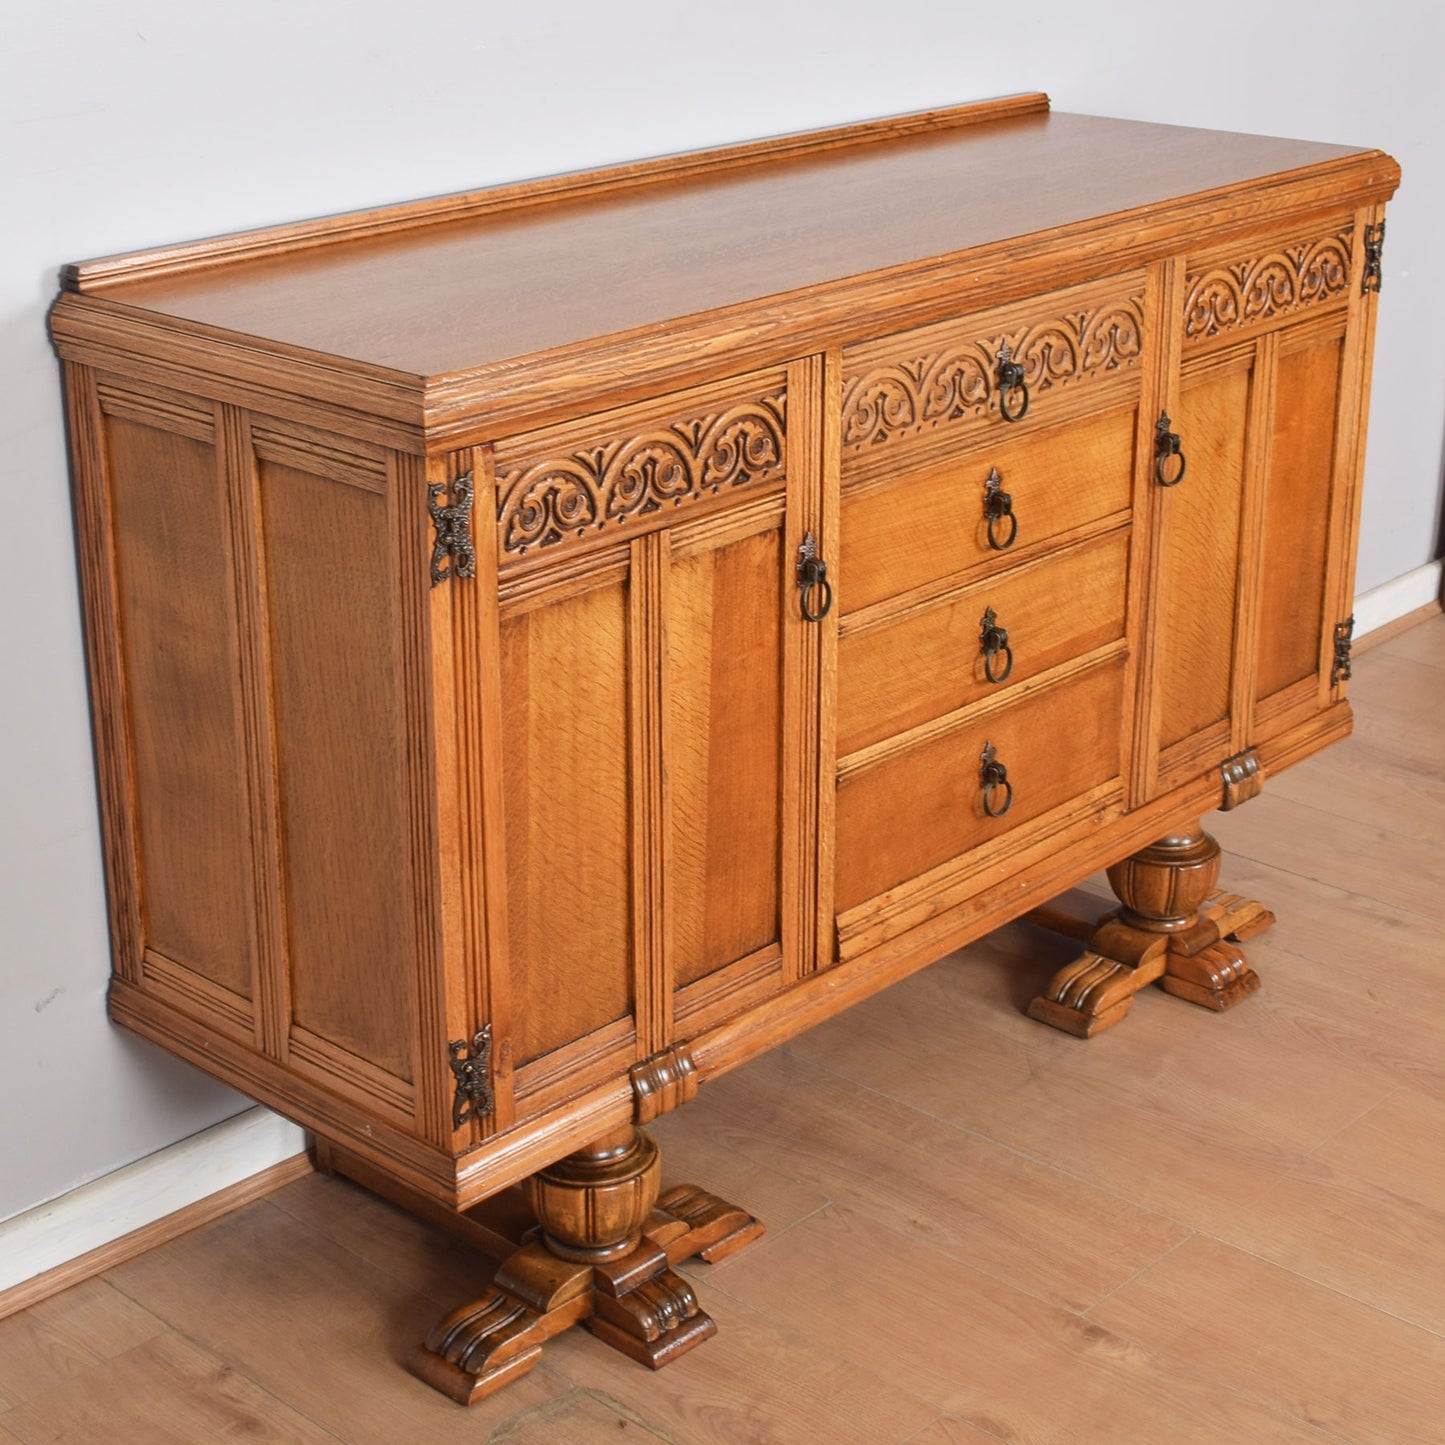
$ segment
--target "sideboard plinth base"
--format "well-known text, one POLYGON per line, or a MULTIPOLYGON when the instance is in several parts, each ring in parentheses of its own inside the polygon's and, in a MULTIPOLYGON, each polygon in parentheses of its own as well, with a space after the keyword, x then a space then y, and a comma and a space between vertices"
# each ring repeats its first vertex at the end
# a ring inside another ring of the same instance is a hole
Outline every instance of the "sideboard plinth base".
MULTIPOLYGON (((657 1148, 643 1130, 627 1127, 543 1170, 523 1186, 537 1221, 505 1259, 484 1295, 448 1314, 407 1362, 413 1374, 460 1403, 469 1405, 486 1398, 532 1368, 547 1340, 579 1322, 604 1343, 654 1370, 673 1361, 717 1332, 713 1320, 702 1310, 690 1284, 673 1267, 694 1255, 712 1263, 740 1249, 764 1233, 760 1221, 695 1186, 678 1186, 659 1197, 657 1148)), ((474 1240, 485 1204, 458 1216, 460 1232, 474 1240)))
MULTIPOLYGON (((1217 842, 1197 825, 1152 844, 1109 870, 1109 880, 1124 906, 1102 918, 1088 936, 1085 951, 1056 974, 1045 991, 1029 1003, 1029 1016, 1077 1037, 1090 1038, 1127 1018, 1137 992, 1155 982, 1166 992, 1215 1011, 1226 1010, 1258 990, 1261 982, 1237 945, 1273 924, 1275 916, 1259 903, 1215 888, 1220 860, 1217 842)), ((1034 920, 1047 927, 1060 927, 1060 919, 1049 910, 1039 910, 1034 920)), ((1078 935, 1064 920, 1062 931, 1078 935)))

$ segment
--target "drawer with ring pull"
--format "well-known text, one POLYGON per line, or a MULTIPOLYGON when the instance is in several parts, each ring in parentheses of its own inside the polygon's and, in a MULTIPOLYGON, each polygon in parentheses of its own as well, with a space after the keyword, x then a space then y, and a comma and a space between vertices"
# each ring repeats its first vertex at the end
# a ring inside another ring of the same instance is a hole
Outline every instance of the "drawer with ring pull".
POLYGON ((1132 404, 1010 440, 995 440, 885 484, 845 491, 842 502, 837 584, 839 606, 845 614, 986 567, 998 568, 1036 556, 1055 539, 1109 517, 1123 519, 1130 505, 1136 438, 1136 408, 1132 404))
POLYGON ((1117 780, 1121 775, 1124 655, 1117 653, 996 707, 981 706, 938 728, 921 728, 908 737, 852 755, 840 765, 836 805, 835 906, 840 913, 974 849, 980 849, 1051 812, 1117 780))
POLYGON ((1130 533, 1126 525, 1028 564, 936 594, 906 609, 881 608, 842 619, 838 663, 838 754, 847 754, 1021 684, 1046 671, 1120 639, 1124 636, 1130 533))

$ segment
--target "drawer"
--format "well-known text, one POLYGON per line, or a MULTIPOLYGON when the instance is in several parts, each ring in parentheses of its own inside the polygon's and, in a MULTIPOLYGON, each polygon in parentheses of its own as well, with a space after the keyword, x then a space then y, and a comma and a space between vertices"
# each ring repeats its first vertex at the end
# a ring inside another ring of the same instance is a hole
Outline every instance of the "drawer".
POLYGON ((1124 637, 1130 532, 1123 528, 1028 565, 1016 567, 855 630, 844 621, 838 657, 838 753, 842 756, 1019 685, 1048 670, 1124 637), (985 609, 992 609, 996 626, 1007 630, 1009 654, 995 653, 987 667, 997 682, 988 677, 981 639, 985 609))
POLYGON ((1018 300, 846 347, 843 352, 841 451, 845 480, 911 454, 970 445, 991 434, 1046 425, 1114 404, 1111 397, 1138 396, 1144 349, 1144 272, 1133 272, 1018 300), (1003 363, 1022 369, 1021 385, 1010 382, 1000 370, 1003 363))
POLYGON ((989 709, 958 727, 861 768, 841 773, 837 792, 835 907, 841 913, 971 850, 986 847, 1063 804, 1120 777, 1124 659, 1120 657, 1080 672, 998 709, 989 709), (1012 803, 1002 817, 987 816, 980 780, 981 754, 990 742, 1013 788, 1012 803))
POLYGON ((888 598, 990 564, 1006 566, 1016 558, 1037 554, 1038 545, 1130 507, 1137 410, 1132 405, 1015 439, 1002 439, 892 481, 843 494, 837 579, 837 599, 844 612, 853 612, 888 598), (998 489, 1011 499, 1011 515, 994 521, 992 546, 985 505, 995 471, 998 489))

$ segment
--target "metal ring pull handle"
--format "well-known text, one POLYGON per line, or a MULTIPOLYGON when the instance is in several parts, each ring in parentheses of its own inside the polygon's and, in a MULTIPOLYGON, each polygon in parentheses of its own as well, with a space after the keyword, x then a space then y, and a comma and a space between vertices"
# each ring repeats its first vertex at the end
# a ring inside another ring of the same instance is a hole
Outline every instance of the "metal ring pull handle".
POLYGON ((1013 785, 1008 779, 1006 766, 997 760, 995 750, 990 740, 986 742, 981 755, 980 782, 983 810, 990 818, 1001 818, 1011 809, 1014 794, 1013 785), (1001 806, 995 803, 999 789, 1003 789, 1001 806))
POLYGON ((1010 494, 1002 490, 1002 477, 995 467, 989 473, 985 481, 983 511, 987 524, 987 539, 989 547, 994 550, 1006 550, 1014 544, 1018 530, 1018 521, 1013 511, 1013 500, 1010 494), (1008 525, 1007 535, 1000 537, 1000 525, 1006 518, 1008 525))
POLYGON ((1155 478, 1162 487, 1175 487, 1184 479, 1187 468, 1187 460, 1181 449, 1181 437, 1170 429, 1171 424, 1167 412, 1162 412, 1156 424, 1155 453, 1155 478), (1170 457, 1178 459, 1178 465, 1172 476, 1168 474, 1170 457))
POLYGON ((1020 421, 1028 411, 1030 398, 1023 364, 1013 361, 1011 347, 1005 341, 997 354, 997 378, 1000 412, 1004 420, 1012 423, 1020 421), (1017 392, 1020 399, 1014 408, 1010 409, 1009 398, 1012 392, 1017 392))
POLYGON ((796 578, 801 591, 800 608, 805 619, 810 622, 820 622, 830 613, 833 603, 833 589, 827 575, 827 564, 818 553, 818 544, 814 535, 809 531, 799 547, 796 568, 796 578), (820 590, 821 605, 815 607, 811 601, 815 589, 820 590))
POLYGON ((992 607, 987 607, 981 620, 980 647, 984 662, 984 673, 988 682, 997 685, 1007 681, 1013 669, 1014 657, 1008 639, 1008 631, 998 625, 996 615, 992 607), (1001 655, 1003 659, 1002 671, 995 671, 995 662, 1001 655))

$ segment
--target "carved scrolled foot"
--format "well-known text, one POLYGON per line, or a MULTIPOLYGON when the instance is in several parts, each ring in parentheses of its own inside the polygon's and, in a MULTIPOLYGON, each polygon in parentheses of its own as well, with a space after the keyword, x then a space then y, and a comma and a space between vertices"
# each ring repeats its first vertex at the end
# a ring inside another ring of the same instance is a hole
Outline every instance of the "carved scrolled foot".
MULTIPOLYGON (((1116 914, 1106 916, 1088 937, 1088 950, 1054 976, 1045 992, 1030 1002, 1030 1016, 1079 1037, 1089 1038, 1127 1017, 1135 992, 1156 981, 1166 992, 1220 1012, 1256 991, 1261 983, 1235 944, 1269 927, 1275 916, 1257 902, 1215 889, 1219 865, 1219 845, 1197 825, 1155 842, 1107 871, 1122 906, 1116 914)), ((1044 909, 1035 920, 1079 936, 1077 926, 1044 909)))
POLYGON ((1160 988, 1171 994, 1216 1011, 1224 1011, 1259 989, 1260 981, 1240 950, 1232 943, 1222 939, 1192 955, 1170 954, 1165 971, 1158 981, 1160 988))
POLYGON ((765 1232, 764 1225, 744 1210, 696 1186, 682 1185, 669 1190, 658 1199, 659 1210, 686 1226, 687 1232, 679 1254, 668 1248, 669 1261, 674 1264, 687 1257, 698 1256, 708 1263, 719 1262, 749 1245, 765 1232))
POLYGON ((702 1309, 689 1283, 667 1267, 665 1254, 658 1250, 653 1261, 654 1271, 638 1282, 610 1277, 606 1271, 599 1271, 593 1314, 586 1326, 596 1337, 637 1361, 657 1370, 715 1333, 716 1325, 702 1309))
POLYGON ((1148 979, 1141 979, 1136 968, 1089 949, 1054 976, 1044 993, 1032 1000, 1027 1011, 1031 1017, 1079 1037, 1088 1038, 1121 1021, 1131 1009, 1134 994, 1148 979))
POLYGON ((691 1287, 672 1267, 695 1253, 713 1260, 742 1247, 763 1233, 762 1225, 742 1210, 692 1186, 683 1186, 658 1199, 659 1160, 656 1145, 642 1130, 627 1125, 532 1176, 526 1189, 537 1223, 499 1269, 490 1289, 477 1301, 449 1314, 408 1362, 413 1373, 463 1405, 482 1400, 533 1367, 546 1340, 579 1321, 604 1342, 651 1368, 660 1368, 714 1334, 716 1324, 703 1312, 691 1287))
POLYGON ((1201 916, 1213 922, 1223 938, 1244 942, 1269 928, 1277 921, 1273 912, 1256 901, 1216 889, 1209 897, 1201 911, 1201 916))
POLYGON ((408 1362, 411 1372, 464 1406, 478 1402, 530 1370, 540 1356, 543 1339, 542 1316, 503 1291, 493 1288, 477 1301, 453 1312, 438 1324, 408 1362))

